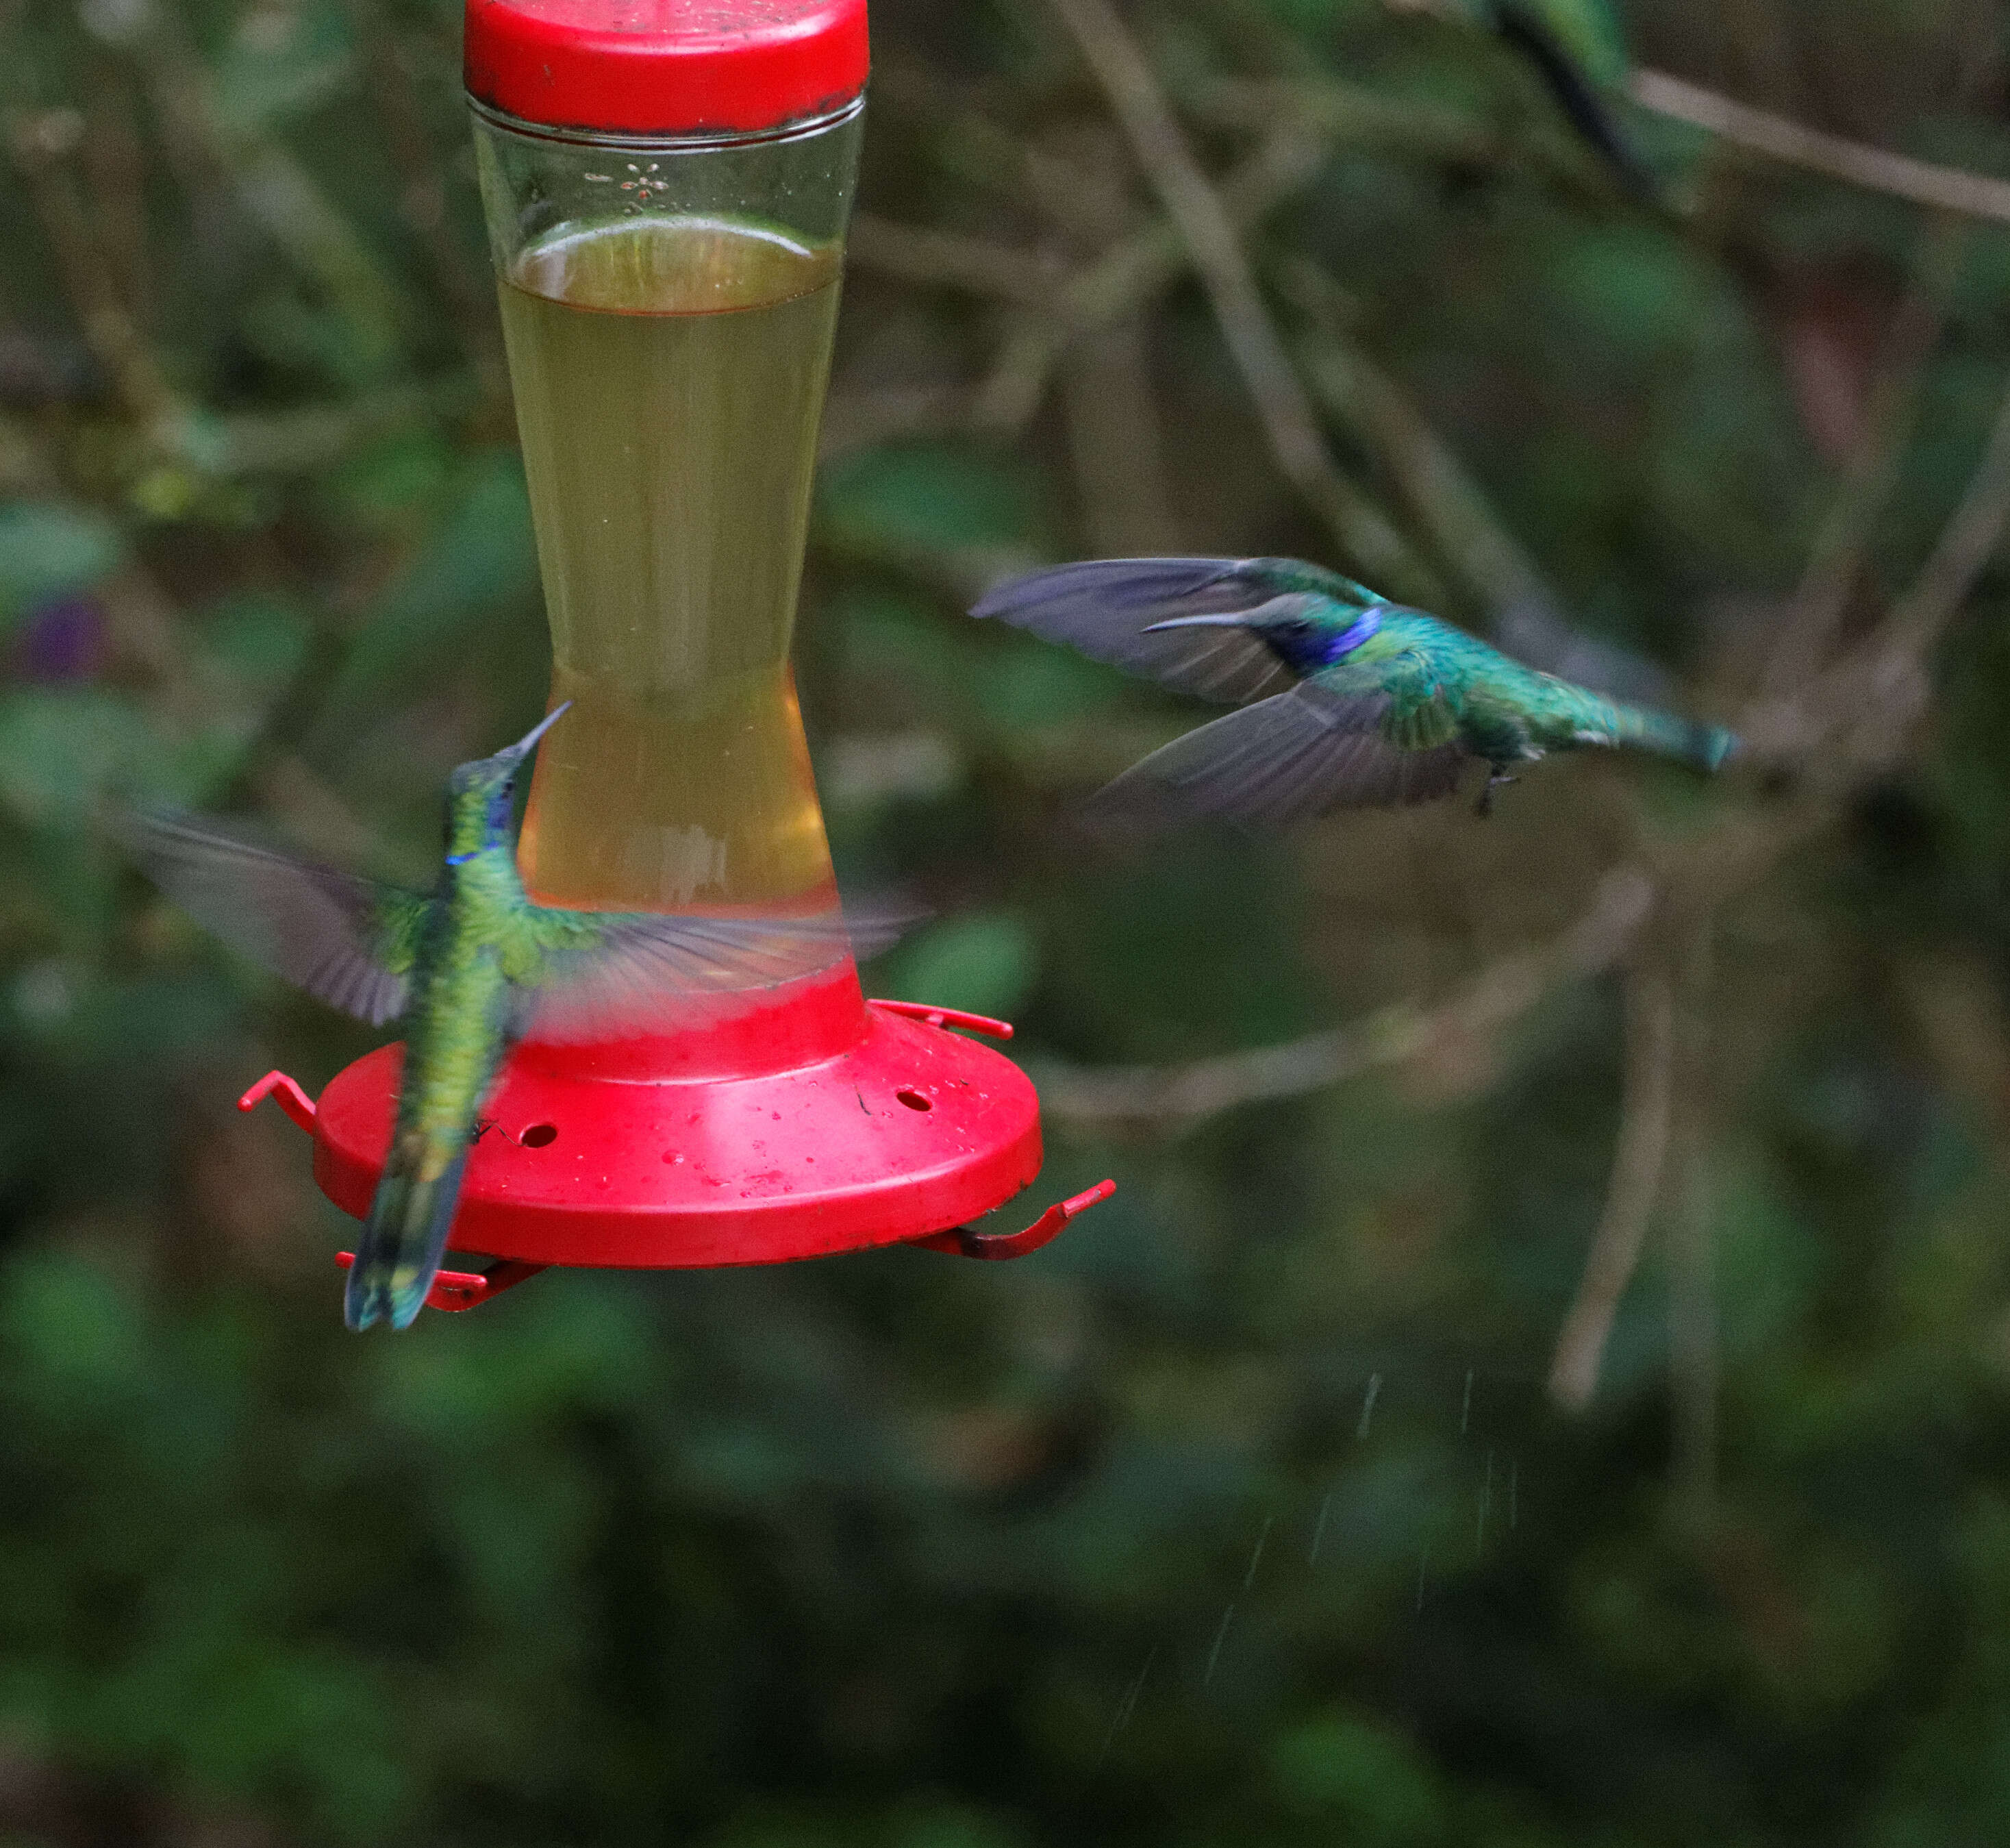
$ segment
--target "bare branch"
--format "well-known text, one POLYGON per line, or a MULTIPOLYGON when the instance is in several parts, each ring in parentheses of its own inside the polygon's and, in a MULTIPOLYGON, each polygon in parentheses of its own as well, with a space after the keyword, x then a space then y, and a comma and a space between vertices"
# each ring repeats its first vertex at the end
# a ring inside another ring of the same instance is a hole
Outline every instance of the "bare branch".
POLYGON ((1893 609, 1873 639, 1872 647, 1884 654, 1906 653, 1917 657, 1930 649, 1961 609, 1999 544, 2010 517, 2010 390, 2005 390, 1982 457, 1961 500, 1909 592, 1893 609))
POLYGON ((1225 78, 1195 85, 1181 96, 1195 116, 1214 125, 1273 130, 1288 123, 1361 155, 1433 162, 1464 170, 1514 166, 1532 172, 1579 198, 1610 208, 1618 196, 1608 173, 1572 136, 1547 133, 1536 125, 1518 122, 1511 134, 1493 123, 1417 98, 1382 94, 1359 85, 1300 76, 1284 81, 1225 78))
MULTIPOLYGON (((1177 226, 1164 219, 1129 234, 1068 278, 1056 275, 1044 254, 866 215, 854 219, 847 258, 861 267, 910 282, 954 288, 1029 310, 1013 323, 992 373, 977 393, 968 421, 980 428, 1010 435, 1023 429, 1044 400, 1053 370, 1071 345, 1132 319, 1174 282, 1190 261, 1177 226)), ((1244 226, 1257 221, 1312 177, 1324 156, 1323 144, 1296 130, 1273 136, 1223 182, 1220 196, 1234 223, 1244 226)))
POLYGON ((119 296, 137 325, 146 329, 155 301, 148 249, 147 203, 147 156, 140 134, 137 92, 126 73, 115 68, 105 69, 89 86, 86 96, 83 135, 79 150, 86 192, 98 243, 119 296))
POLYGON ((1828 819, 1863 773, 1888 760, 1930 693, 1925 657, 1960 609, 2010 524, 2010 390, 2005 393, 1988 441, 1961 499, 1911 588, 1872 636, 1813 689, 1808 709, 1827 713, 1835 734, 1832 747, 1816 759, 1802 797, 1767 830, 1723 829, 1686 855, 1688 879, 1671 882, 1697 923, 1696 948, 1685 978, 1679 1048, 1674 997, 1665 972, 1643 971, 1640 1005, 1630 1011, 1626 1104, 1608 1202, 1577 1297, 1560 1336, 1550 1383, 1552 1397, 1571 1410, 1589 1403, 1617 1304, 1636 1263, 1669 1150, 1678 1057, 1683 1069, 1679 1201, 1671 1235, 1671 1345, 1676 1398, 1677 1494, 1691 1519, 1706 1518, 1713 1495, 1718 1373, 1710 1221, 1705 1169, 1700 999, 1708 984, 1710 919, 1736 880, 1776 860, 1828 819))
POLYGON ((970 412, 970 422, 977 428, 1007 437, 1017 435, 1031 422, 1046 396, 1053 368, 1064 343, 1050 321, 1035 315, 1021 315, 1012 317, 991 369, 978 391, 970 412))
POLYGON ((1445 561, 1470 591, 1495 611, 1530 604, 1553 608, 1555 600, 1533 562, 1496 515, 1484 492, 1411 400, 1350 336, 1333 303, 1334 286, 1310 259, 1299 259, 1280 280, 1288 296, 1311 318, 1316 331, 1299 346, 1305 376, 1316 399, 1374 454, 1423 525, 1445 561))
MULTIPOLYGON (((1152 555, 1178 550, 1178 528, 1166 464, 1163 424, 1153 376, 1150 318, 1142 311, 1080 335, 1060 357, 1060 396, 1073 472, 1091 550, 1107 556, 1152 555)), ((1119 129, 1099 119, 1091 124, 1076 121, 1029 148, 1027 163, 1028 188, 1072 251, 1086 261, 1100 256, 1138 226, 1141 214, 1119 129)))
POLYGON ((420 242, 485 396, 492 400, 507 401, 507 375, 495 302, 494 284, 486 267, 474 263, 453 229, 442 162, 431 143, 420 95, 407 62, 396 28, 378 0, 346 0, 368 76, 368 88, 385 133, 386 150, 403 181, 398 196, 400 213, 420 242))
POLYGON ((1190 251, 1233 357, 1251 395, 1280 469, 1330 529, 1361 572, 1403 595, 1433 600, 1429 575, 1381 511, 1333 466, 1308 398, 1263 303, 1227 210, 1191 151, 1157 80, 1107 0, 1052 0, 1108 98, 1145 172, 1190 251))
POLYGON ((1618 1304, 1637 1267, 1660 1186, 1668 1146, 1672 1107, 1674 1042, 1673 986, 1665 967, 1656 958, 1634 968, 1628 983, 1626 1054, 1621 1123, 1606 1201, 1575 1299, 1560 1331, 1548 1381, 1550 1397, 1568 1412, 1582 1412, 1595 1394, 1603 1354, 1618 1304))
POLYGON ((1399 97, 1337 81, 1266 81, 1229 77, 1195 87, 1190 98, 1191 109, 1204 120, 1243 129, 1273 128, 1282 120, 1294 120, 1328 140, 1366 152, 1423 155, 1464 166, 1490 165, 1501 160, 1506 151, 1500 137, 1471 115, 1413 97, 1399 97))
POLYGON ((928 227, 906 225, 865 211, 854 215, 847 243, 847 263, 909 283, 950 288, 1052 311, 1060 280, 1052 259, 1042 253, 1027 251, 928 227))
POLYGON ((2010 524, 2010 390, 2005 390, 1985 449, 1958 505, 1913 584, 1875 631, 1798 697, 1756 705, 1743 721, 1745 734, 1762 748, 1775 752, 1822 753, 1858 766, 1840 773, 1846 778, 1887 760, 1930 694, 1925 659, 1965 602, 2010 524))
POLYGON ((1175 551, 1178 540, 1144 322, 1135 318, 1077 342, 1066 358, 1062 381, 1071 458, 1085 511, 1091 550, 1105 556, 1144 556, 1175 551))
MULTIPOLYGON (((1062 314, 1079 330, 1086 332, 1124 318, 1149 302, 1177 277, 1190 261, 1188 247, 1177 222, 1168 219, 1132 234, 1076 275, 1062 297, 1062 314)), ((1218 199, 1234 230, 1248 229, 1312 179, 1326 158, 1326 143, 1314 132, 1294 126, 1269 135, 1249 158, 1228 173, 1218 187, 1218 199)))
POLYGON ((1941 213, 1928 225, 1916 272, 1885 336, 1863 432, 1769 654, 1762 684, 1774 694, 1803 684, 1819 670, 1846 615, 1850 594, 1864 567, 1871 529, 1896 483, 1914 425, 1927 361, 1941 336, 1946 307, 1966 249, 1966 222, 1941 213))
MULTIPOLYGON (((1039 408, 1054 368, 1072 343, 1133 318, 1172 285, 1189 264, 1189 252, 1175 224, 1163 219, 1127 236, 1077 274, 1058 293, 1059 318, 1029 318, 1014 331, 1013 342, 982 394, 975 422, 1009 434, 1021 428, 1039 408)), ((1312 176, 1323 156, 1323 146, 1299 132, 1273 136, 1223 183, 1221 201, 1238 226, 1255 222, 1312 176)))
POLYGON ((1669 1272, 1668 1324, 1673 1407, 1673 1484, 1676 1508, 1694 1526, 1708 1523, 1716 1494, 1720 1367, 1715 1292, 1714 1236, 1707 1157, 1709 1122, 1706 999, 1712 977, 1710 925, 1701 924, 1682 976, 1677 1010, 1675 1061, 1681 1070, 1673 1134, 1671 1192, 1666 1235, 1669 1272))
POLYGON ((2010 222, 2010 182, 1919 160, 1824 133, 1657 71, 1642 69, 1633 74, 1628 88, 1633 101, 1645 108, 1710 130, 1727 140, 1786 162, 1872 190, 1968 216, 2010 222))
POLYGON ((190 410, 169 382, 123 298, 67 165, 82 131, 83 119, 71 110, 10 112, 5 125, 7 143, 54 249, 59 272, 86 344, 108 376, 126 414, 151 441, 164 448, 176 448, 190 422, 190 410))
POLYGON ((376 436, 424 418, 453 414, 464 409, 480 389, 463 374, 454 371, 435 378, 360 393, 346 401, 268 412, 238 412, 210 420, 206 453, 209 466, 215 474, 307 474, 376 436))
POLYGON ((970 424, 969 393, 961 387, 925 384, 868 390, 834 387, 827 402, 819 433, 819 460, 897 438, 920 435, 940 435, 963 432, 970 424))
POLYGON ((1042 1100, 1049 1114, 1079 1122, 1162 1120, 1189 1122, 1241 1104, 1304 1094, 1377 1068, 1399 1065, 1422 1055, 1444 1039, 1486 1034, 1519 1017, 1555 987, 1607 968, 1623 954, 1653 908, 1653 886, 1641 869, 1627 865, 1609 873, 1599 883, 1589 909, 1555 939, 1535 949, 1510 954, 1483 969, 1448 1000, 1426 1011, 1405 1005, 1384 1009, 1361 1022, 1276 1046, 1174 1067, 1081 1070, 1047 1066, 1039 1075, 1042 1100))
POLYGON ((190 163, 234 197, 240 208, 301 274, 325 291, 374 356, 382 358, 395 353, 405 314, 397 286, 361 233, 279 138, 232 120, 218 101, 214 80, 183 21, 173 9, 162 8, 148 12, 144 33, 127 47, 146 82, 165 137, 179 145, 190 163))

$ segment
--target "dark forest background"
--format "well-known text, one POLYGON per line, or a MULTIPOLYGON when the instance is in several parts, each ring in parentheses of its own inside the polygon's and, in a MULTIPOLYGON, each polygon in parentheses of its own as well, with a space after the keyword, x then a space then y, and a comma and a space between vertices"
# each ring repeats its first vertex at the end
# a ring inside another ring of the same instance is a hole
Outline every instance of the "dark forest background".
POLYGON ((1037 1257, 996 1267, 898 1251, 744 1274, 559 1274, 396 1340, 345 1335, 331 1255, 344 1234, 288 1123, 233 1100, 273 1064, 317 1089, 371 1036, 226 958, 131 873, 96 821, 115 793, 254 813, 324 857, 421 877, 448 766, 517 734, 540 709, 546 645, 446 0, 9 0, 0 23, 0 1842, 28 1844, 700 1843, 705 1848, 1916 1848, 2002 1839, 2010 1824, 2010 66, 1996 0, 1662 0, 1497 9, 1450 0, 876 0, 870 130, 801 621, 799 667, 833 843, 852 880, 921 894, 936 920, 868 974, 875 990, 1011 1016, 1049 1105, 1048 1170, 1013 1217, 1111 1173, 1120 1191, 1037 1257), (1471 625, 1532 660, 1738 724, 1753 748, 1714 784, 1633 760, 1546 765, 1478 823, 1468 807, 1335 819, 1267 846, 1189 836, 1145 854, 1093 848, 1065 825, 1081 794, 1197 713, 962 609, 1000 571, 1082 554, 1186 550, 1313 556, 1471 625))

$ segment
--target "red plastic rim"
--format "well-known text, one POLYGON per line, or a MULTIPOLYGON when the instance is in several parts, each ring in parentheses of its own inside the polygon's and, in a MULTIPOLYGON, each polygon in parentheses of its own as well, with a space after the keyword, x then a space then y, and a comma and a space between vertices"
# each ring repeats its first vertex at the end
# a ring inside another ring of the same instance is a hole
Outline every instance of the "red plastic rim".
POLYGON ((833 112, 863 91, 868 64, 865 0, 467 0, 463 65, 467 91, 477 101, 523 120, 551 127, 626 133, 669 135, 758 133, 833 112))
MULTIPOLYGON (((1037 1097, 1030 1080, 1005 1057, 952 1030, 862 1002, 848 961, 832 975, 779 992, 772 1005, 694 1041, 680 1070, 645 1074, 632 1064, 527 1046, 513 1055, 486 1109, 486 1125, 470 1153, 450 1246, 534 1264, 669 1268, 767 1263, 905 1242, 968 1224, 1030 1185, 1042 1162, 1037 1097)), ((403 1049, 392 1045, 364 1057, 328 1083, 313 1115, 315 1179, 336 1205, 360 1217, 367 1210, 389 1139, 403 1049)))

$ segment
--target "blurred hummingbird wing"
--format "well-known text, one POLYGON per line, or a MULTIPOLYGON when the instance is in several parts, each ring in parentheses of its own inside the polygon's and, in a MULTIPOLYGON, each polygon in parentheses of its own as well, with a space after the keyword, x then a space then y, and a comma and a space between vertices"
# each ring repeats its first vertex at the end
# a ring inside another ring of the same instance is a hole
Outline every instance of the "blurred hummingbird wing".
POLYGON ((1182 819, 1216 816, 1253 830, 1277 830, 1330 808, 1415 803, 1440 797, 1454 790, 1467 754, 1456 742, 1408 749, 1386 735, 1391 702, 1386 693, 1338 694, 1309 683, 1200 727, 1144 759, 1092 798, 1086 818, 1098 829, 1153 830, 1182 819))
POLYGON ((801 919, 752 919, 645 913, 595 912, 534 905, 523 915, 524 939, 505 959, 505 969, 520 986, 516 1036, 547 1043, 598 1043, 671 1031, 756 997, 762 990, 829 968, 848 954, 868 954, 891 942, 913 916, 836 912, 801 919))
POLYGON ((1153 678, 1180 691, 1223 703, 1242 703, 1280 691, 1294 683, 1291 672, 1253 632, 1232 628, 1184 628, 1143 633, 1148 624, 1174 617, 1247 613, 1271 600, 1285 589, 1260 569, 1272 561, 1202 557, 1161 557, 1081 562, 1024 575, 993 588, 971 609, 976 618, 996 617, 1103 662, 1153 678))
POLYGON ((376 1025, 403 1012, 419 942, 435 901, 428 897, 293 858, 207 817, 154 810, 123 817, 119 834, 144 871, 163 892, 227 945, 314 996, 376 1025))

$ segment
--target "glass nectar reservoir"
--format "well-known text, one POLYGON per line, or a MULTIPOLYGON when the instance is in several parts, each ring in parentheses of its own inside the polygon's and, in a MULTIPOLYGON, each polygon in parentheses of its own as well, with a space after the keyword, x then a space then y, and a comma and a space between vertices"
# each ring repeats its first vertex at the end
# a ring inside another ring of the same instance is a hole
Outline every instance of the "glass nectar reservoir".
POLYGON ((836 897, 788 659, 863 110, 865 9, 826 0, 770 0, 757 9, 674 0, 611 7, 582 0, 477 0, 469 10, 467 67, 481 180, 553 641, 552 703, 571 698, 577 709, 540 754, 519 856, 534 897, 572 907, 794 912, 826 909, 836 897))

